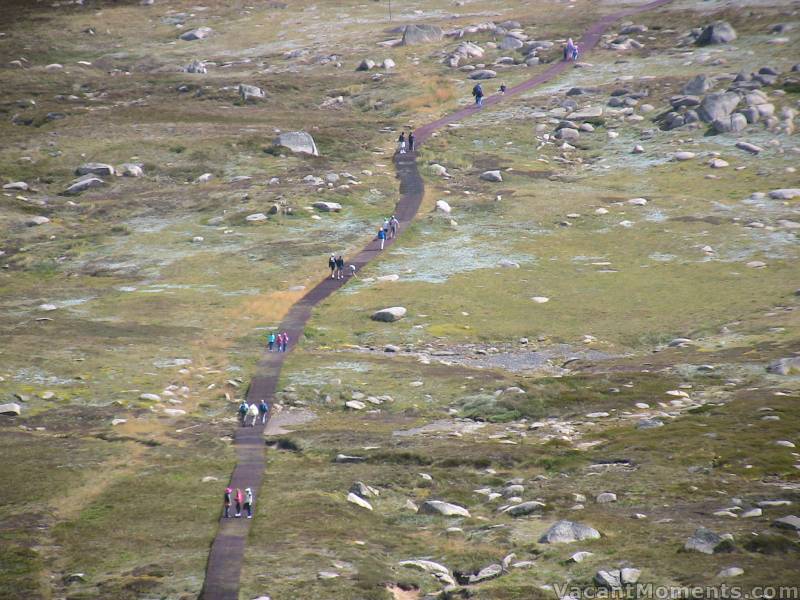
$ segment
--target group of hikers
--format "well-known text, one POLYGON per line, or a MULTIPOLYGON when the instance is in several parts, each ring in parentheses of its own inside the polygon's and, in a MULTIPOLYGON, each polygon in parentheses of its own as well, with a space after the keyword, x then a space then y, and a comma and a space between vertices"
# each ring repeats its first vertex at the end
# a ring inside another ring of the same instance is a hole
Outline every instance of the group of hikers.
POLYGON ((242 516, 242 510, 246 511, 248 520, 252 518, 252 510, 254 502, 254 496, 250 487, 246 488, 243 493, 240 488, 236 488, 235 493, 231 487, 226 487, 224 494, 224 518, 229 518, 232 501, 235 502, 235 512, 234 517, 238 518, 242 516))
POLYGON ((286 352, 287 350, 289 339, 288 334, 284 332, 276 334, 272 331, 268 336, 268 348, 270 352, 276 351, 281 352, 286 352))
POLYGON ((381 227, 378 232, 377 237, 380 242, 380 249, 383 250, 387 239, 392 239, 397 235, 399 228, 399 221, 394 214, 390 217, 385 219, 381 227))
POLYGON ((409 131, 407 138, 405 130, 399 135, 398 141, 397 154, 404 154, 409 153, 414 151, 415 137, 413 131, 409 131))
MULTIPOLYGON (((342 255, 337 256, 333 253, 331 253, 328 262, 328 266, 331 272, 330 279, 344 279, 345 267, 345 262, 342 255)), ((351 264, 349 267, 351 276, 355 276, 356 266, 351 264)))
POLYGON ((573 41, 572 38, 568 38, 567 42, 563 50, 563 61, 577 61, 579 57, 579 48, 578 44, 573 41))
POLYGON ((258 403, 248 404, 244 399, 239 406, 238 411, 241 427, 249 426, 254 427, 259 420, 262 425, 267 423, 269 412, 269 404, 263 399, 258 403))

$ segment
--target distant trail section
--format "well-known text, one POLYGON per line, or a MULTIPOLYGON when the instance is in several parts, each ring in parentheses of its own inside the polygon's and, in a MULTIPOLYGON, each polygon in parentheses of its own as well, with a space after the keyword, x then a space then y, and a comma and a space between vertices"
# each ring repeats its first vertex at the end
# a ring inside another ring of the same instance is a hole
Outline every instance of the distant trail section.
MULTIPOLYGON (((206 576, 200 596, 201 600, 239 600, 239 581, 251 521, 243 518, 221 518, 218 532, 212 544, 206 570, 206 576)), ((264 433, 275 433, 279 427, 268 422, 266 426, 239 427, 233 437, 238 460, 231 477, 230 487, 244 489, 250 486, 256 493, 255 504, 262 501, 259 494, 265 468, 265 444, 264 433)), ((400 223, 397 236, 391 240, 387 239, 384 247, 389 248, 416 216, 424 196, 424 183, 418 169, 415 153, 397 154, 394 159, 397 178, 400 183, 400 197, 394 213, 400 223)), ((575 64, 570 62, 557 62, 532 78, 508 89, 504 95, 498 94, 485 98, 483 108, 469 106, 416 129, 415 135, 418 146, 442 127, 465 119, 478 112, 552 80, 575 64)), ((289 352, 301 337, 314 308, 346 283, 347 279, 342 280, 326 278, 313 288, 291 308, 278 329, 289 334, 289 352)), ((277 389, 280 373, 288 353, 265 352, 251 381, 246 397, 248 404, 258 403, 263 399, 271 401, 277 389)), ((579 41, 583 56, 593 49, 610 25, 621 19, 665 5, 673 0, 654 0, 654 1, 610 14, 598 20, 587 30, 579 41)), ((378 239, 373 239, 358 254, 347 261, 359 270, 381 253, 378 239)), ((220 509, 222 502, 222 490, 220 490, 220 509)))

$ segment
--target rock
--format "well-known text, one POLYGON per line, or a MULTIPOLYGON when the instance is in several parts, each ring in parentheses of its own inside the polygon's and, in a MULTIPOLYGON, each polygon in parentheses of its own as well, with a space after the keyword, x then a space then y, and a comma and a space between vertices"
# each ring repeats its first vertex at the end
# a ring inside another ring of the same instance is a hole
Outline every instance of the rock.
POLYGON ((430 172, 435 175, 445 177, 450 177, 445 167, 436 163, 434 163, 428 166, 430 172))
POLYGON ((248 215, 244 218, 248 222, 254 223, 266 221, 268 220, 268 216, 263 213, 256 213, 248 215))
POLYGON ((384 70, 389 70, 393 69, 397 66, 396 65, 395 61, 390 58, 387 58, 382 61, 381 66, 384 70))
POLYGON ((578 563, 583 562, 587 558, 593 556, 593 553, 586 551, 579 551, 570 556, 569 561, 574 563, 578 563))
POLYGON ((717 577, 722 578, 730 578, 739 576, 744 574, 744 570, 738 567, 729 567, 724 569, 718 573, 717 577))
POLYGON ((703 29, 695 42, 698 45, 727 44, 737 39, 737 35, 735 30, 727 21, 716 21, 703 29))
POLYGON ((273 141, 276 146, 286 147, 293 152, 309 154, 313 156, 319 156, 318 150, 312 136, 306 132, 302 131, 283 132, 273 141))
POLYGON ((211 173, 203 173, 195 179, 194 183, 197 184, 202 184, 207 183, 213 179, 214 175, 211 173))
POLYGON ((600 533, 592 527, 578 523, 565 520, 561 520, 552 525, 539 539, 539 543, 570 543, 587 539, 596 539, 600 538, 600 533))
POLYGON ((437 200, 435 207, 437 211, 447 214, 450 214, 452 209, 448 203, 444 200, 437 200))
POLYGON ((115 174, 115 170, 112 165, 103 163, 86 163, 76 168, 75 174, 79 176, 90 175, 110 176, 115 174))
POLYGON ((317 578, 321 580, 326 580, 338 578, 340 576, 339 573, 330 571, 321 571, 317 573, 317 578))
POLYGON ((422 24, 418 25, 409 25, 404 28, 401 45, 414 45, 425 44, 441 40, 443 36, 443 32, 441 28, 435 25, 422 24))
POLYGON ((3 404, 0 404, 0 415, 5 416, 19 416, 21 411, 20 405, 16 403, 7 403, 3 404))
POLYGON ((608 492, 604 492, 596 496, 595 502, 600 503, 608 503, 617 501, 617 497, 615 493, 608 492))
POLYGON ((182 416, 186 414, 186 411, 181 409, 171 408, 164 408, 163 411, 167 416, 176 417, 182 416))
POLYGON ((729 166, 728 162, 722 159, 714 158, 708 163, 710 167, 714 169, 718 169, 725 168, 729 166))
POLYGON ((333 202, 320 201, 313 203, 313 207, 322 212, 341 212, 342 208, 341 204, 333 202))
POLYGON ((720 552, 732 550, 732 543, 720 536, 704 527, 699 527, 684 544, 684 550, 698 552, 706 554, 714 554, 720 552))
POLYGON ((598 586, 613 590, 622 588, 621 574, 620 570, 616 569, 610 571, 600 570, 595 574, 594 579, 598 586))
POLYGON ((486 171, 481 174, 480 177, 481 180, 493 182, 502 182, 503 180, 502 176, 499 170, 489 170, 491 171, 486 171))
POLYGON ((356 400, 351 400, 346 402, 345 403, 345 407, 354 410, 362 410, 366 408, 366 403, 356 400))
POLYGON ((677 161, 685 161, 694 159, 697 155, 695 153, 687 151, 678 151, 673 154, 673 158, 677 161))
POLYGON ((145 401, 150 401, 159 402, 161 399, 159 395, 151 393, 142 393, 144 394, 140 394, 139 399, 145 401))
POLYGON ((543 304, 549 302, 549 298, 548 297, 540 296, 535 296, 531 298, 532 301, 538 304, 543 304))
POLYGON ((738 148, 748 152, 752 154, 757 154, 764 150, 759 146, 746 142, 738 142, 734 145, 738 148))
POLYGON ((395 322, 405 317, 407 310, 406 308, 397 306, 399 307, 391 307, 379 310, 371 315, 371 320, 382 322, 395 322))
POLYGON ((503 511, 513 517, 525 516, 536 512, 540 512, 545 506, 544 503, 536 501, 528 501, 509 507, 503 511))
POLYGON ((772 374, 782 375, 786 376, 796 374, 800 374, 800 356, 793 357, 788 357, 779 359, 773 362, 767 367, 767 371, 772 374))
POLYGON ((693 95, 699 95, 705 93, 713 87, 713 80, 704 74, 700 74, 691 79, 682 89, 682 94, 693 95))
POLYGON ((116 171, 117 175, 127 177, 140 177, 144 176, 144 173, 142 165, 134 163, 122 163, 116 171))
POLYGON ((792 199, 796 197, 800 197, 800 188, 784 188, 782 189, 776 189, 769 192, 769 197, 773 199, 780 200, 788 200, 792 199))
POLYGON ((368 510, 373 511, 372 505, 366 500, 355 494, 351 492, 347 494, 347 501, 360 507, 368 510))
POLYGON ((241 83, 239 83, 238 92, 242 101, 247 102, 266 99, 266 92, 261 88, 257 86, 241 83))
POLYGON ((19 181, 17 182, 11 182, 2 186, 4 190, 17 191, 28 191, 29 187, 26 182, 19 181))
POLYGON ((665 424, 661 420, 654 418, 649 419, 642 419, 637 423, 636 428, 639 429, 652 429, 661 427, 665 424))
POLYGON ((363 457, 341 454, 337 454, 333 462, 342 464, 357 463, 365 462, 367 458, 363 457))
POLYGON ((635 206, 643 206, 647 205, 648 201, 644 198, 634 198, 629 200, 628 199, 628 204, 634 205, 635 206))
POLYGON ((788 515, 788 516, 780 518, 776 520, 772 523, 772 526, 781 529, 785 529, 797 532, 800 532, 800 517, 792 515, 788 515))
POLYGON ((184 72, 194 74, 207 74, 207 69, 206 64, 202 61, 197 60, 193 60, 184 68, 184 72))
POLYGON ((50 219, 46 217, 37 215, 38 216, 33 216, 26 218, 25 224, 29 227, 40 226, 49 223, 50 219))
POLYGON ((558 130, 555 135, 556 139, 561 139, 567 141, 573 142, 578 140, 580 136, 579 130, 566 127, 558 130))
POLYGON ((435 574, 440 574, 449 576, 449 569, 443 565, 427 560, 405 560, 398 563, 399 565, 416 569, 435 574))
POLYGON ((419 505, 419 513, 433 515, 452 516, 469 517, 471 516, 468 510, 461 506, 455 504, 434 500, 428 500, 419 505))
POLYGON ((704 97, 698 110, 698 115, 703 122, 710 123, 717 121, 724 121, 729 118, 731 114, 738 105, 741 99, 737 93, 733 92, 720 92, 709 94, 704 97))
POLYGON ((524 43, 520 40, 514 36, 508 35, 503 38, 498 45, 499 50, 515 50, 523 47, 524 43))
POLYGON ((368 71, 374 68, 376 65, 375 61, 368 59, 363 59, 356 68, 356 71, 362 72, 364 71, 368 71))
POLYGON ((489 69, 480 69, 474 71, 469 74, 469 79, 476 80, 486 80, 495 78, 498 74, 494 71, 489 69))
POLYGON ((209 27, 201 27, 196 29, 188 31, 184 33, 180 37, 180 39, 186 41, 192 41, 204 39, 213 33, 213 29, 209 27))
POLYGON ((100 187, 105 185, 105 181, 98 177, 90 175, 88 175, 74 181, 62 194, 65 195, 76 195, 93 188, 100 187))
POLYGON ((516 269, 520 268, 520 266, 517 262, 506 259, 502 259, 498 262, 498 266, 502 268, 512 268, 516 269))
POLYGON ((473 585, 499 577, 503 574, 503 567, 499 564, 492 564, 482 569, 477 573, 468 576, 459 578, 457 574, 455 578, 465 585, 473 585))
POLYGON ((643 146, 636 144, 638 145, 635 145, 632 151, 633 154, 639 154, 644 153, 645 150, 644 150, 643 146))
POLYGON ((363 498, 375 497, 379 496, 379 491, 372 487, 367 485, 360 481, 354 482, 349 491, 363 498))
POLYGON ((763 512, 761 508, 756 507, 745 511, 741 513, 741 518, 752 518, 762 516, 763 512))

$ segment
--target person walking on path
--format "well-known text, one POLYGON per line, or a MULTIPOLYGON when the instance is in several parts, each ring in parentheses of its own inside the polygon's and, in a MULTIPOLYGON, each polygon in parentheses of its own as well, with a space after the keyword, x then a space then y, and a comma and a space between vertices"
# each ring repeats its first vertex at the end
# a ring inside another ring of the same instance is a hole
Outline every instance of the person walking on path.
POLYGON ((484 93, 481 84, 477 83, 472 90, 472 94, 475 98, 475 103, 477 107, 482 107, 483 103, 483 99, 484 93))
POLYGON ((261 424, 266 424, 269 411, 269 406, 263 398, 259 403, 258 408, 261 419, 261 424))
POLYGON ((336 258, 337 276, 338 279, 344 279, 344 272, 345 262, 342 255, 340 255, 336 258))
POLYGON ((282 335, 282 352, 286 352, 287 350, 289 339, 287 332, 283 332, 282 335))
POLYGON ((245 491, 244 508, 247 512, 247 518, 252 520, 252 516, 253 494, 251 488, 247 487, 245 491))
POLYGON ((377 236, 380 242, 380 250, 383 250, 385 245, 386 233, 384 229, 380 228, 378 232, 377 236))
POLYGON ((274 332, 271 332, 268 337, 268 346, 269 352, 273 351, 276 339, 276 336, 274 332))
POLYGON ((389 238, 392 239, 397 235, 399 226, 399 222, 395 215, 392 215, 389 221, 389 238))
POLYGON ((246 417, 248 411, 248 407, 247 402, 243 400, 239 406, 238 411, 239 418, 242 426, 244 426, 246 417))
POLYGON ((243 494, 241 489, 237 488, 235 496, 235 502, 236 510, 235 517, 237 518, 241 517, 242 504, 243 498, 243 494))
POLYGON ((224 494, 224 518, 229 518, 229 515, 231 503, 231 496, 232 490, 230 487, 226 487, 224 494))
POLYGON ((258 420, 259 414, 259 407, 254 403, 249 406, 247 414, 251 419, 249 427, 254 427, 258 420))
POLYGON ((572 54, 572 60, 573 62, 577 62, 579 57, 579 47, 577 43, 573 43, 572 54))
POLYGON ((406 152, 406 143, 405 132, 401 132, 401 133, 398 139, 398 145, 397 152, 400 154, 405 154, 406 152))
POLYGON ((502 83, 499 88, 499 93, 504 96, 507 89, 506 85, 503 83, 502 83))
POLYGON ((408 137, 408 152, 413 152, 414 150, 415 138, 413 131, 410 131, 408 137))
POLYGON ((328 265, 331 272, 331 279, 335 278, 336 262, 334 253, 331 253, 331 254, 329 258, 328 265))

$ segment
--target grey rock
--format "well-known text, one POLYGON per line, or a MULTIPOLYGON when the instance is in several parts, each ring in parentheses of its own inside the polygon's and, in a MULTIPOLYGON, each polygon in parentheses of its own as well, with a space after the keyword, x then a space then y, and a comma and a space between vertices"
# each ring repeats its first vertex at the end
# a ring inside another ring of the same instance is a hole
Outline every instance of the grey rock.
POLYGON ((338 454, 334 459, 334 462, 343 464, 354 463, 360 463, 366 461, 365 457, 354 456, 342 454, 338 454))
POLYGON ((101 178, 89 175, 91 176, 86 176, 75 181, 63 192, 63 195, 76 195, 93 188, 104 186, 105 182, 101 178))
POLYGON ((365 499, 378 496, 379 494, 378 490, 367 485, 360 481, 357 481, 350 487, 349 492, 357 495, 365 499))
POLYGON ((5 416, 17 416, 21 413, 21 408, 19 404, 15 403, 7 403, 5 404, 0 404, 0 415, 5 416))
POLYGON ((615 493, 605 492, 598 495, 595 500, 598 503, 609 503, 617 501, 617 497, 615 493))
POLYGON ((93 163, 86 163, 80 166, 76 169, 75 174, 79 176, 91 175, 107 176, 111 176, 115 174, 115 170, 113 166, 109 164, 91 162, 93 163))
POLYGON ((701 97, 694 95, 681 95, 677 96, 670 97, 670 103, 672 107, 676 110, 683 107, 694 107, 699 106, 701 102, 701 97))
POLYGON ((600 533, 592 527, 582 524, 566 520, 562 520, 553 524, 539 539, 539 543, 570 543, 587 539, 596 539, 600 538, 600 533))
POLYGON ((541 512, 545 505, 544 503, 533 501, 527 501, 507 508, 504 512, 514 517, 526 516, 537 512, 541 512))
POLYGON ((486 80, 495 78, 498 74, 494 71, 489 69, 480 69, 470 73, 469 78, 473 80, 486 80))
POLYGON ((800 532, 800 517, 792 515, 787 516, 783 517, 776 520, 772 523, 772 526, 781 529, 785 529, 797 532, 800 532))
POLYGON ((368 59, 363 59, 356 68, 356 71, 368 71, 375 68, 376 64, 374 60, 368 59))
POLYGON ((730 578, 739 576, 744 574, 744 570, 739 567, 729 567, 724 569, 718 573, 717 577, 722 578, 730 578))
POLYGON ((183 69, 185 73, 198 74, 207 74, 207 68, 205 62, 197 60, 193 60, 183 69))
POLYGON ((188 31, 184 33, 180 37, 180 39, 186 41, 192 41, 204 39, 213 33, 213 29, 209 27, 201 27, 196 29, 188 31))
POLYGON ((789 200, 800 196, 800 188, 783 188, 781 189, 776 189, 769 192, 769 197, 773 199, 780 200, 789 200))
POLYGON ((443 36, 443 32, 441 28, 435 25, 422 24, 418 25, 410 25, 406 26, 403 32, 402 45, 414 45, 425 44, 441 40, 443 36))
POLYGON ((654 418, 647 419, 643 419, 638 422, 636 426, 637 429, 652 429, 661 427, 665 424, 661 420, 654 418))
POLYGON ((700 74, 691 79, 682 89, 683 94, 697 95, 705 93, 712 88, 714 84, 713 80, 704 74, 700 74))
POLYGON ((315 156, 320 156, 314 140, 312 136, 306 132, 302 131, 295 131, 293 132, 282 132, 274 141, 274 145, 284 147, 296 153, 303 153, 315 156))
POLYGON ((266 98, 266 92, 261 88, 257 86, 241 83, 238 88, 238 92, 242 101, 246 102, 262 100, 266 98))
POLYGON ((502 176, 499 170, 491 170, 483 172, 480 176, 480 180, 481 179, 485 181, 496 182, 502 182, 503 180, 502 176))
POLYGON ((434 500, 428 500, 419 505, 419 513, 426 514, 448 516, 469 517, 471 516, 468 510, 461 506, 455 504, 434 500))
POLYGON ((29 191, 29 185, 25 182, 19 181, 17 182, 11 182, 3 185, 3 190, 16 191, 29 191))
POLYGON ((144 176, 143 168, 141 164, 131 163, 124 163, 119 166, 116 172, 118 176, 131 177, 140 177, 144 176))
POLYGON ((492 564, 482 569, 477 573, 469 575, 463 583, 469 585, 473 585, 497 578, 503 574, 503 569, 501 564, 492 564))
POLYGON ((341 212, 342 208, 341 204, 333 202, 320 201, 316 202, 311 205, 318 210, 322 212, 341 212))
POLYGON ((703 122, 710 123, 717 120, 722 121, 728 119, 741 100, 740 96, 734 92, 720 92, 709 94, 703 98, 698 111, 699 116, 703 122))
POLYGON ((704 527, 699 527, 690 537, 684 545, 684 550, 689 551, 693 551, 706 554, 713 554, 724 551, 728 551, 733 547, 729 541, 704 527))
POLYGON ((727 44, 738 38, 735 30, 727 21, 717 21, 703 28, 695 43, 698 45, 727 44))
POLYGON ((772 374, 787 376, 796 374, 800 374, 800 356, 796 356, 794 357, 788 357, 779 359, 773 362, 767 367, 767 371, 772 374))
POLYGON ((397 306, 399 307, 391 307, 379 310, 371 315, 371 320, 382 322, 395 322, 405 317, 407 310, 406 308, 397 306))
POLYGON ((567 127, 558 130, 555 135, 556 138, 571 142, 579 140, 580 134, 578 130, 567 127))
POLYGON ((499 43, 498 48, 502 50, 515 50, 523 47, 523 42, 517 38, 509 35, 503 38, 499 43))
POLYGON ((736 148, 743 150, 752 154, 759 154, 763 149, 763 148, 754 144, 748 142, 740 141, 735 144, 736 148))
POLYGON ((38 226, 46 224, 50 222, 50 219, 43 216, 37 215, 29 217, 25 220, 25 224, 30 227, 38 226))
POLYGON ((347 501, 360 507, 372 511, 373 509, 372 505, 368 501, 357 495, 351 492, 347 496, 347 501))

